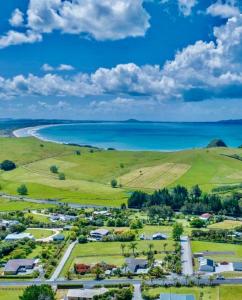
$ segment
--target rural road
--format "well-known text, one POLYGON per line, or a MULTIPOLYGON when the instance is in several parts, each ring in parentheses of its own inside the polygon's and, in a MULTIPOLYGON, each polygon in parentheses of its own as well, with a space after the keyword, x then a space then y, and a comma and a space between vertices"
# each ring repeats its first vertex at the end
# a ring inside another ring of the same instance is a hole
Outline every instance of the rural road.
POLYGON ((181 239, 181 252, 182 270, 182 274, 191 276, 193 273, 192 255, 190 240, 187 236, 182 236, 181 239))
POLYGON ((56 281, 60 274, 63 268, 71 253, 74 247, 77 243, 77 241, 75 241, 71 243, 68 247, 59 264, 57 267, 49 280, 50 281, 56 281))

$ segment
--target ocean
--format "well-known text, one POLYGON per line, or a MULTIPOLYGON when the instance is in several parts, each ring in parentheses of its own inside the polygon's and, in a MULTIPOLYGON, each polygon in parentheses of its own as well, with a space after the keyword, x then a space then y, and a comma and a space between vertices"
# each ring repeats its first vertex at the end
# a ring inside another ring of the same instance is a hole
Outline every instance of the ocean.
POLYGON ((188 149, 205 147, 212 139, 218 138, 223 140, 229 147, 237 147, 242 145, 242 124, 212 123, 174 123, 122 122, 103 122, 91 123, 86 123, 59 125, 42 127, 32 130, 32 134, 43 139, 63 143, 73 143, 83 145, 89 145, 104 148, 114 148, 118 150, 144 150, 167 151, 174 151, 188 149))
POLYGON ((212 139, 219 138, 223 140, 228 146, 237 147, 242 144, 242 124, 216 123, 181 123, 129 122, 96 122, 94 123, 89 122, 85 123, 49 126, 32 130, 33 135, 43 139, 64 143, 73 143, 83 145, 90 145, 102 148, 114 148, 118 150, 143 150, 166 151, 174 151, 188 149, 205 147, 212 139))

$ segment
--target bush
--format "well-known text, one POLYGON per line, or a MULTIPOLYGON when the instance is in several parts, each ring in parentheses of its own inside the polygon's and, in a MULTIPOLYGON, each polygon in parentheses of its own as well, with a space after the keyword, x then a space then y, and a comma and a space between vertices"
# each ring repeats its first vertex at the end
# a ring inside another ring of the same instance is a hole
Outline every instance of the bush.
POLYGON ((59 173, 59 180, 65 180, 66 178, 65 179, 65 174, 63 173, 59 173))
POLYGON ((112 179, 111 182, 111 186, 112 188, 116 188, 118 183, 116 179, 112 179))
POLYGON ((57 174, 58 172, 58 167, 54 165, 53 164, 50 168, 50 170, 52 173, 57 174))
POLYGON ((16 166, 14 162, 9 160, 4 160, 0 165, 0 169, 5 170, 3 171, 8 171, 12 170, 16 168, 16 166))
POLYGON ((78 239, 78 242, 81 243, 87 243, 87 239, 86 236, 82 235, 80 235, 78 239))

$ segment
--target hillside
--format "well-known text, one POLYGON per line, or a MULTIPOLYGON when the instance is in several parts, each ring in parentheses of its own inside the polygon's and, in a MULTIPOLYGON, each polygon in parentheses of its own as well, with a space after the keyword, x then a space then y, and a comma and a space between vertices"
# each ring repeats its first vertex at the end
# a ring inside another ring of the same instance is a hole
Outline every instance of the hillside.
POLYGON ((51 198, 60 199, 66 202, 73 202, 89 204, 112 205, 119 205, 126 201, 130 191, 136 188, 151 191, 156 188, 167 186, 172 186, 178 183, 189 187, 198 183, 206 192, 217 185, 242 183, 242 162, 221 154, 242 154, 242 149, 218 148, 192 150, 168 153, 154 152, 112 151, 95 151, 91 154, 90 149, 39 141, 34 138, 0 138, 0 161, 7 159, 13 160, 18 166, 15 170, 8 172, 0 171, 0 183, 3 193, 15 194, 18 186, 23 183, 27 185, 29 192, 29 197, 38 198, 51 198), (57 176, 49 171, 51 164, 59 167, 60 172, 64 172, 67 180, 59 180, 57 176), (123 188, 110 188, 110 182, 111 178, 116 178, 123 188), (81 155, 76 154, 75 150, 81 150, 81 155))

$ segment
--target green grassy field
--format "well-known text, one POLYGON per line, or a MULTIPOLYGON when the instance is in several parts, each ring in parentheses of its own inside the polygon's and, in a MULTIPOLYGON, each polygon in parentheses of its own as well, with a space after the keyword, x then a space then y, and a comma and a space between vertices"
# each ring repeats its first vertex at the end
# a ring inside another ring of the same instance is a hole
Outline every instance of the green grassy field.
POLYGON ((228 149, 224 148, 208 149, 196 149, 169 153, 165 152, 105 151, 95 151, 90 154, 90 149, 39 141, 34 138, 0 138, 0 160, 9 159, 17 163, 17 169, 9 172, 0 171, 0 184, 2 191, 11 194, 16 194, 17 187, 23 183, 27 185, 30 197, 59 199, 65 202, 118 206, 127 200, 129 192, 135 188, 151 191, 155 188, 180 184, 190 187, 198 183, 205 192, 216 186, 227 184, 233 184, 242 182, 242 162, 220 154, 242 154, 242 149, 228 149), (66 180, 60 180, 48 170, 53 164, 58 166, 60 171, 65 173, 66 180), (124 184, 122 188, 111 188, 110 184, 111 178, 117 178, 120 183, 124 184), (81 151, 81 155, 74 154, 77 149, 81 151))
POLYGON ((54 231, 50 230, 42 229, 26 229, 26 231, 24 232, 29 233, 33 235, 35 239, 39 239, 48 237, 54 234, 54 231))
MULTIPOLYGON (((74 248, 69 258, 61 272, 61 276, 65 276, 68 270, 69 270, 73 267, 74 263, 85 263, 90 264, 104 261, 104 262, 120 266, 125 262, 125 258, 122 254, 121 243, 119 242, 92 242, 94 243, 81 244, 77 244, 74 248)), ((170 251, 173 250, 173 246, 174 242, 169 240, 165 241, 137 241, 137 248, 136 253, 139 253, 141 258, 142 256, 141 251, 148 251, 148 244, 152 243, 154 246, 153 250, 164 251, 164 244, 167 243, 166 251, 170 251)), ((132 252, 129 248, 130 243, 127 242, 126 245, 125 253, 129 253, 132 254, 132 252)), ((157 254, 155 259, 162 259, 163 254, 157 254)))
POLYGON ((215 251, 219 251, 223 252, 224 251, 233 252, 236 254, 234 255, 213 255, 208 257, 218 262, 225 261, 231 262, 242 261, 242 245, 229 244, 223 243, 217 243, 198 241, 192 241, 192 251, 193 253, 207 251, 211 251, 211 252, 215 251))
POLYGON ((230 229, 228 230, 236 228, 237 226, 241 226, 242 224, 242 222, 241 221, 225 220, 222 222, 216 223, 208 226, 209 229, 230 229))
POLYGON ((0 300, 19 300, 19 295, 20 297, 23 293, 24 288, 13 287, 9 287, 3 288, 1 286, 0 291, 0 300))
POLYGON ((16 201, 0 198, 0 211, 4 212, 11 211, 15 211, 19 210, 20 211, 34 209, 39 210, 37 209, 42 209, 47 208, 52 206, 54 205, 44 204, 40 204, 28 202, 17 200, 16 201))
POLYGON ((186 294, 190 294, 194 295, 196 300, 235 300, 239 299, 238 300, 242 298, 242 286, 232 285, 222 285, 224 286, 212 287, 206 287, 200 288, 196 287, 188 288, 184 287, 178 288, 173 287, 171 288, 153 288, 146 291, 145 294, 151 295, 153 296, 157 295, 161 293, 167 293, 186 294))
POLYGON ((34 220, 38 222, 46 223, 47 224, 51 223, 50 219, 46 216, 45 216, 38 214, 31 213, 27 213, 26 212, 25 217, 32 217, 33 219, 34 220))

